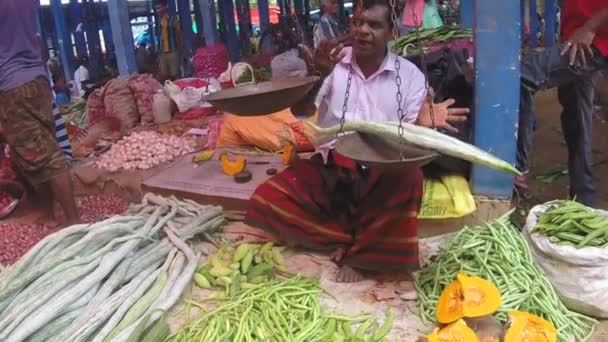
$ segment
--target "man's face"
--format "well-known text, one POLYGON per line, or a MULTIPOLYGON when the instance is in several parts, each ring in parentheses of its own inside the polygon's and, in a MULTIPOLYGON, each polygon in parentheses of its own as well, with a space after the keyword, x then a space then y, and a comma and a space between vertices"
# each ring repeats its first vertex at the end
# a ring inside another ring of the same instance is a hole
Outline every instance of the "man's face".
POLYGON ((391 29, 388 20, 388 6, 375 5, 368 9, 357 10, 354 16, 352 27, 353 37, 353 49, 355 56, 366 57, 370 57, 376 55, 384 54, 387 47, 387 43, 391 37, 391 29))
POLYGON ((337 0, 327 0, 325 3, 324 10, 327 14, 332 15, 336 15, 338 11, 338 5, 337 0))

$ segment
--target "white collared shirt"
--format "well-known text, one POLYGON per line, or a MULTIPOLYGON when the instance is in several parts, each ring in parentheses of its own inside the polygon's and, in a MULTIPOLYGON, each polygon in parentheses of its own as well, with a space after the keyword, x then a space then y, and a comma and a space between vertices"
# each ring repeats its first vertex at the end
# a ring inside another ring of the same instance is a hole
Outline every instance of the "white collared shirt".
MULTIPOLYGON (((395 59, 399 57, 401 82, 402 106, 405 116, 405 121, 411 123, 416 121, 421 107, 426 97, 426 81, 424 76, 417 66, 405 59, 389 52, 377 72, 366 79, 362 72, 353 59, 352 48, 348 47, 344 49, 344 56, 324 82, 315 101, 319 112, 319 125, 324 128, 339 124, 342 115, 348 77, 352 64, 352 77, 345 119, 375 122, 399 122, 398 113, 395 59)), ((335 146, 335 138, 330 141, 317 142, 316 150, 321 153, 326 161, 327 153, 335 146)))

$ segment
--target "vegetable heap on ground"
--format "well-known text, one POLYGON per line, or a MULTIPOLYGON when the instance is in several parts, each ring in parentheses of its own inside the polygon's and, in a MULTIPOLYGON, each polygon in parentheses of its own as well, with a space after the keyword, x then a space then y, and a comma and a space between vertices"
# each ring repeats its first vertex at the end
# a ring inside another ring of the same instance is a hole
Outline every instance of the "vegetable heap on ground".
POLYGON ((549 203, 549 208, 545 211, 538 214, 538 222, 533 228, 532 233, 539 233, 548 237, 551 242, 562 245, 572 246, 578 248, 582 248, 591 246, 596 247, 608 247, 608 217, 604 216, 592 209, 574 201, 566 200, 562 200, 549 203))
POLYGON ((371 316, 346 317, 326 313, 321 306, 318 296, 322 291, 317 280, 298 277, 293 277, 284 282, 274 280, 256 285, 248 289, 243 289, 238 294, 222 299, 215 308, 202 314, 199 318, 171 336, 170 341, 180 342, 245 341, 330 341, 334 342, 345 341, 383 341, 392 328, 394 317, 392 310, 388 313, 385 322, 375 330, 376 320, 371 316))
POLYGON ((567 341, 571 335, 577 341, 586 341, 592 333, 597 323, 594 319, 568 310, 560 300, 552 286, 533 262, 528 246, 522 236, 509 222, 510 213, 482 227, 470 228, 466 227, 457 235, 427 267, 416 275, 415 284, 417 290, 420 315, 425 322, 435 321, 437 304, 441 293, 461 271, 489 280, 498 287, 502 296, 502 304, 496 315, 503 323, 507 321, 507 313, 511 311, 525 311, 539 316, 550 322, 557 328, 560 341, 567 341))
POLYGON ((60 342, 81 341, 126 341, 143 327, 150 325, 177 302, 184 289, 190 282, 200 259, 185 242, 199 234, 206 237, 224 226, 224 218, 221 207, 199 205, 191 201, 180 201, 174 198, 164 198, 147 194, 141 204, 132 206, 124 216, 116 216, 98 223, 75 225, 54 233, 41 241, 3 275, 0 281, 0 340, 4 342, 31 341, 60 342))
POLYGON ((466 29, 454 28, 445 26, 443 27, 423 30, 419 32, 413 32, 402 36, 396 39, 392 45, 392 49, 394 52, 403 56, 417 55, 421 53, 424 48, 433 43, 445 43, 457 39, 472 39, 473 35, 472 30, 466 29))
POLYGON ((182 155, 196 151, 196 142, 193 138, 185 137, 178 137, 170 135, 162 135, 156 132, 150 131, 143 132, 135 132, 119 141, 115 144, 105 153, 94 162, 94 166, 114 172, 120 169, 130 170, 139 169, 143 170, 149 169, 162 163, 170 161, 182 155))
POLYGON ((401 149, 401 143, 412 145, 429 151, 433 151, 502 171, 517 175, 522 174, 514 167, 509 163, 496 157, 489 153, 480 149, 477 147, 429 128, 419 126, 403 122, 403 137, 399 133, 398 124, 394 123, 377 123, 362 121, 348 121, 341 127, 338 125, 326 128, 322 128, 309 121, 305 121, 317 134, 317 138, 333 138, 342 128, 342 132, 357 132, 371 135, 383 142, 388 146, 398 151, 401 149))
POLYGON ((193 280, 199 287, 209 289, 213 286, 220 286, 224 288, 227 295, 234 295, 243 289, 250 288, 257 284, 263 283, 274 277, 276 271, 287 273, 285 267, 285 262, 282 252, 285 247, 273 247, 273 242, 269 242, 261 246, 253 244, 242 244, 235 248, 228 246, 222 247, 215 255, 210 258, 208 263, 205 263, 198 268, 193 280))

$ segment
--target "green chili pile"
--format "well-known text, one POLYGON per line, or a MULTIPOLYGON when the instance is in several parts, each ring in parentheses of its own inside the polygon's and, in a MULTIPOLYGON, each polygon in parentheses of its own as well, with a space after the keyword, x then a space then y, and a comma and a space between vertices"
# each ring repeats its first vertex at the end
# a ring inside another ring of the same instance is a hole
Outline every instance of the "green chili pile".
POLYGON ((324 311, 319 300, 319 295, 322 291, 317 280, 299 277, 294 277, 283 282, 273 280, 242 291, 237 295, 219 300, 217 307, 204 313, 196 320, 171 336, 168 340, 177 342, 250 341, 357 341, 384 341, 394 322, 393 312, 389 311, 385 322, 375 330, 376 322, 373 316, 365 315, 354 317, 349 317, 329 314, 324 311))
POLYGON ((608 247, 608 219, 592 209, 574 201, 565 200, 551 202, 547 210, 538 214, 538 223, 533 227, 532 233, 540 233, 548 237, 551 242, 562 245, 568 245, 578 248, 582 248, 591 246, 596 247, 608 247))
POLYGON ((463 271, 470 275, 480 276, 493 282, 501 292, 502 304, 496 316, 503 323, 507 321, 507 313, 516 310, 532 313, 550 321, 558 330, 559 341, 567 341, 571 335, 577 341, 586 341, 592 333, 597 323, 594 319, 568 310, 558 297, 552 286, 534 263, 527 245, 521 234, 510 223, 508 214, 481 227, 465 227, 441 252, 427 267, 416 275, 415 284, 417 290, 420 315, 425 322, 435 322, 435 310, 441 292, 455 277, 458 272, 463 271))

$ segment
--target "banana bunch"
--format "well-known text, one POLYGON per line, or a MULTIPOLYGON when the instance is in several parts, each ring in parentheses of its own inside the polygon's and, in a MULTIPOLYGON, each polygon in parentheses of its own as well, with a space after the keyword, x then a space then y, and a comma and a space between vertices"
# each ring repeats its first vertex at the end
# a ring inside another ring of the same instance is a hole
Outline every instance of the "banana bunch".
POLYGON ((275 277, 277 271, 281 273, 287 273, 285 260, 282 254, 285 247, 275 247, 271 241, 263 245, 251 244, 244 243, 236 247, 226 246, 222 247, 216 254, 209 258, 207 262, 199 266, 193 278, 195 284, 201 288, 208 289, 216 287, 224 287, 226 295, 231 296, 239 293, 242 289, 246 289, 267 281, 275 277))

